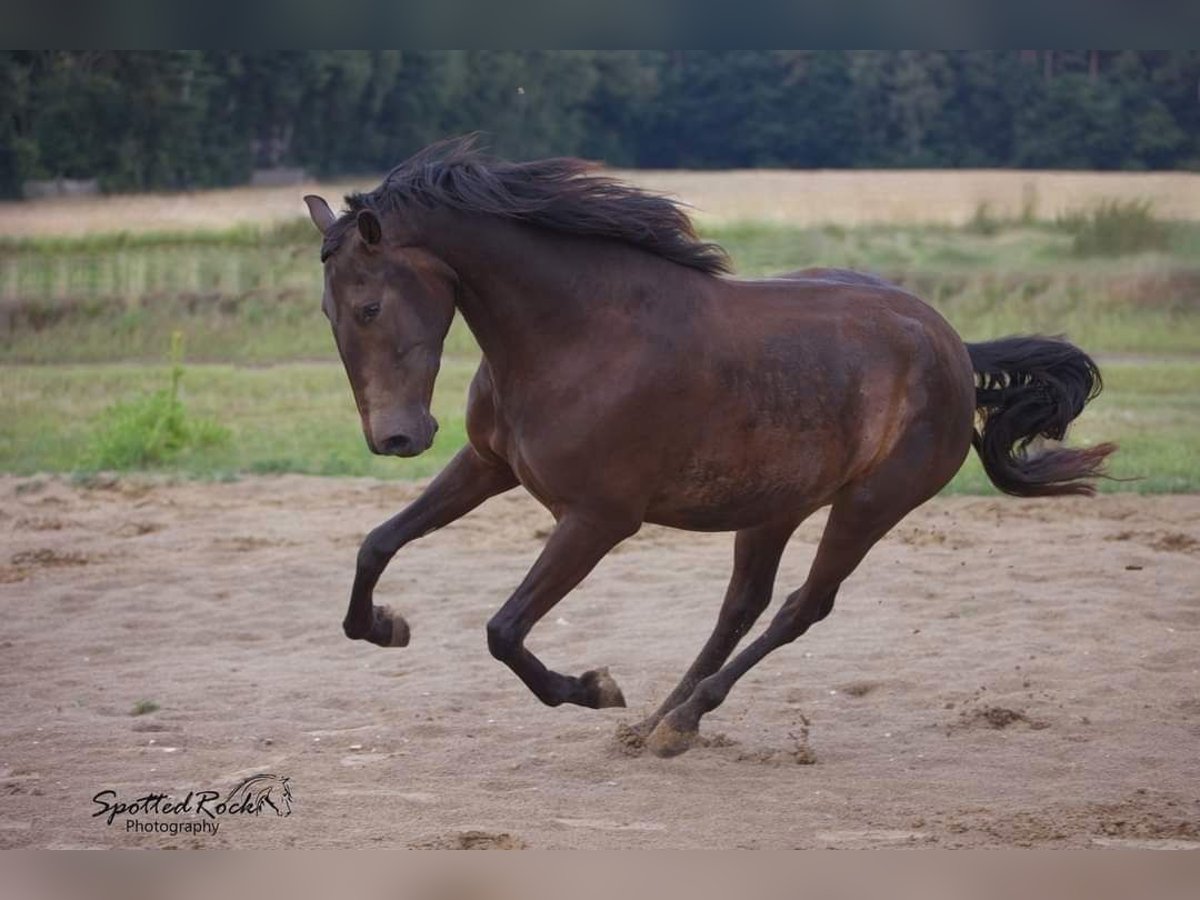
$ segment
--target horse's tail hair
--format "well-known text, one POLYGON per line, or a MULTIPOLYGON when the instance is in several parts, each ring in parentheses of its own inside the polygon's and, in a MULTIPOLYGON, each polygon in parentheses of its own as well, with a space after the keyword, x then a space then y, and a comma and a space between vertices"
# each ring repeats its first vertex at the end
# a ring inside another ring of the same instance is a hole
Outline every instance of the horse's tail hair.
POLYGON ((1088 355, 1061 337, 1018 336, 966 345, 976 378, 976 402, 980 425, 973 433, 973 444, 990 479, 1003 492, 1017 496, 1090 495, 1096 491, 1090 479, 1104 476, 1105 459, 1117 449, 1115 444, 1105 443, 1082 449, 1055 447, 1030 452, 1030 442, 1039 437, 1062 441, 1069 425, 1102 390, 1102 377, 1096 364, 1088 355))

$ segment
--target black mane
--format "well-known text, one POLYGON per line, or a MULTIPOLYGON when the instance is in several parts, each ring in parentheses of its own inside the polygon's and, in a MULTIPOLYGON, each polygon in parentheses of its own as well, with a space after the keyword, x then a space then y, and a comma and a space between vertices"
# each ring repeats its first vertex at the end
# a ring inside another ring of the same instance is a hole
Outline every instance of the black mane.
POLYGON ((477 136, 471 135, 435 143, 394 168, 376 190, 346 196, 348 212, 328 229, 322 251, 322 259, 336 250, 358 211, 367 209, 384 215, 408 203, 445 207, 510 219, 564 233, 615 239, 678 263, 713 275, 729 271, 729 260, 721 246, 699 240, 687 213, 671 200, 597 173, 595 164, 575 158, 555 158, 516 163, 490 157, 477 148, 477 136))

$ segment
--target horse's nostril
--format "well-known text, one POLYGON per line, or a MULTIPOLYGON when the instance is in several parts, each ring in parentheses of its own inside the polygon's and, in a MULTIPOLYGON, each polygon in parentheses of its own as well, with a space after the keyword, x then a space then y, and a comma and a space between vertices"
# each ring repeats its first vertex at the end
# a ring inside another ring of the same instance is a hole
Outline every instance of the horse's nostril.
POLYGON ((399 434, 385 439, 382 447, 384 454, 395 455, 403 455, 411 452, 413 445, 412 440, 407 435, 399 434))

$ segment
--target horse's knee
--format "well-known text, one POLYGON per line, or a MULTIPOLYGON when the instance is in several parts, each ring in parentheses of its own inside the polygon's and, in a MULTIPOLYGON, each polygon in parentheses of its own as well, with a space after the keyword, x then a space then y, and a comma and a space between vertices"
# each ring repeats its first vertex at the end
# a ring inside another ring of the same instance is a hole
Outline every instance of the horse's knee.
POLYGON ((493 657, 502 662, 512 658, 520 643, 520 636, 513 625, 500 617, 496 616, 489 620, 486 627, 488 647, 493 657))
POLYGON ((385 544, 385 540, 381 526, 368 533, 360 546, 357 557, 357 566, 360 570, 373 571, 380 571, 386 566, 391 557, 385 544))

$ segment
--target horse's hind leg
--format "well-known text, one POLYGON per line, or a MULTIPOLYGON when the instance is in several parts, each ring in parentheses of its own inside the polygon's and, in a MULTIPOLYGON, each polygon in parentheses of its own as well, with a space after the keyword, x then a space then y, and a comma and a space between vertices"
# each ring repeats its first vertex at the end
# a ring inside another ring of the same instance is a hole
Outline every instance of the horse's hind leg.
POLYGON ((735 541, 734 568, 714 630, 696 658, 679 683, 654 713, 635 725, 628 727, 628 733, 643 739, 652 732, 663 716, 687 699, 700 681, 718 670, 769 604, 778 567, 785 547, 798 524, 795 519, 739 531, 735 541))
POLYGON ((661 720, 646 741, 647 747, 658 756, 671 756, 685 751, 695 739, 701 717, 722 703, 737 680, 771 651, 796 639, 831 612, 838 589, 877 541, 912 508, 925 498, 910 498, 902 483, 893 482, 891 496, 868 485, 849 486, 835 500, 807 580, 803 586, 788 597, 765 631, 716 673, 701 680, 689 697, 661 720))

